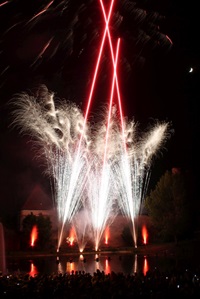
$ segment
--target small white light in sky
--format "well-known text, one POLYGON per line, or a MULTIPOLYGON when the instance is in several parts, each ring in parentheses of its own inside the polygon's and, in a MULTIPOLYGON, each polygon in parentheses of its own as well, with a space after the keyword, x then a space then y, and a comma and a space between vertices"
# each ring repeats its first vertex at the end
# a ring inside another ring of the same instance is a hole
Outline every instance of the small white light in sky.
POLYGON ((194 72, 193 71, 193 67, 190 67, 189 72, 190 73, 194 72))

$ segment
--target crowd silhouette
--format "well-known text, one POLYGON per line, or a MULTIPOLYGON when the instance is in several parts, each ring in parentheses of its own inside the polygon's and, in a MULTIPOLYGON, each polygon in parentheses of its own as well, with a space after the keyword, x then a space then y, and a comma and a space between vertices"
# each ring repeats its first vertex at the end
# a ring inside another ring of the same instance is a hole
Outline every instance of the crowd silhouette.
POLYGON ((200 269, 196 269, 196 271, 192 271, 188 269, 179 269, 175 268, 169 271, 160 271, 157 267, 152 271, 148 271, 145 276, 143 273, 126 274, 113 272, 107 274, 103 271, 98 270, 92 274, 81 271, 73 271, 69 273, 53 273, 50 275, 44 274, 40 274, 33 276, 26 274, 17 273, 13 275, 0 275, 0 298, 16 298, 41 299, 45 298, 62 299, 66 298, 73 299, 121 299, 140 298, 163 299, 171 298, 173 295, 176 298, 189 299, 200 298, 200 269))

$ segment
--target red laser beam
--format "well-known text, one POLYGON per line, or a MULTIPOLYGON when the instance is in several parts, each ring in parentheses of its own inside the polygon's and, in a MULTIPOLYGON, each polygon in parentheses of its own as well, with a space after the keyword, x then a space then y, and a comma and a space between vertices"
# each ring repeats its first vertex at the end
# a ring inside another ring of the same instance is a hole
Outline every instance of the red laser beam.
POLYGON ((104 30, 103 36, 102 38, 98 56, 94 72, 92 83, 90 91, 85 114, 84 119, 82 134, 81 134, 78 146, 77 155, 77 160, 79 155, 82 142, 83 136, 85 129, 86 124, 88 117, 92 99, 96 82, 101 58, 102 56, 103 49, 105 42, 106 35, 108 30, 107 30, 109 23, 111 15, 113 8, 114 0, 112 0, 109 9, 108 16, 106 20, 106 27, 104 30))
MULTIPOLYGON (((103 48, 104 47, 107 30, 105 27, 103 35, 101 42, 101 43, 97 60, 94 73, 91 87, 87 104, 87 106, 85 114, 84 122, 84 126, 85 127, 87 119, 89 114, 89 110, 90 108, 93 95, 98 73, 100 62, 102 56, 103 48)), ((114 1, 115 0, 112 0, 109 9, 109 11, 107 19, 107 26, 108 26, 110 19, 113 7, 114 1)), ((83 127, 83 132, 84 130, 84 128, 83 127)), ((80 141, 81 143, 81 140, 80 141)))
MULTIPOLYGON (((114 72, 116 88, 118 100, 119 109, 120 113, 121 124, 123 139, 124 143, 124 147, 126 150, 125 140, 124 135, 125 137, 124 130, 123 113, 122 111, 121 98, 119 87, 117 72, 114 72)), ((111 37, 109 27, 109 20, 106 15, 105 9, 102 0, 100 0, 100 2, 106 25, 106 27, 105 29, 107 33, 109 41, 111 53, 113 64, 114 69, 115 67, 115 63, 114 54, 111 37)))
MULTIPOLYGON (((105 9, 102 0, 100 0, 100 2, 105 21, 105 26, 103 36, 101 42, 98 56, 94 72, 93 78, 89 95, 87 103, 86 112, 85 112, 83 128, 83 132, 80 137, 78 149, 78 156, 79 154, 80 148, 82 141, 83 135, 88 117, 92 99, 94 93, 95 85, 96 84, 99 67, 102 55, 103 49, 105 42, 106 35, 109 35, 108 36, 113 64, 114 72, 114 77, 113 81, 115 82, 117 90, 119 106, 120 110, 121 120, 122 122, 123 116, 121 104, 119 88, 116 70, 116 65, 112 43, 109 28, 109 23, 111 16, 113 8, 114 2, 114 0, 111 1, 108 13, 108 15, 106 15, 105 9)), ((112 90, 114 87, 114 82, 113 85, 112 90)), ((122 129, 123 127, 123 121, 122 123, 122 129)), ((112 96, 111 98, 113 102, 113 100, 112 96)), ((124 129, 121 130, 124 132, 124 129)), ((116 55, 118 56, 118 52, 116 55)), ((119 46, 118 44, 117 49, 119 46)), ((113 91, 110 92, 113 93, 113 91)), ((119 39, 118 42, 119 44, 119 39)))
POLYGON ((107 149, 109 133, 109 127, 111 116, 113 100, 114 92, 115 83, 116 75, 116 69, 118 60, 119 48, 120 43, 120 39, 118 39, 117 47, 116 52, 116 58, 114 64, 113 78, 112 83, 111 90, 110 101, 108 117, 107 127, 106 136, 105 146, 104 157, 104 164, 105 166, 106 159, 107 149))
POLYGON ((116 59, 114 56, 113 46, 109 28, 109 18, 110 16, 108 14, 108 18, 106 15, 105 8, 102 0, 100 0, 100 2, 104 18, 105 22, 105 30, 107 34, 109 42, 111 54, 113 65, 113 79, 112 83, 110 101, 109 110, 107 127, 106 138, 106 143, 104 155, 104 165, 106 160, 107 145, 109 133, 109 126, 111 115, 111 111, 113 103, 114 89, 115 86, 116 88, 118 100, 119 109, 120 113, 121 127, 122 131, 123 141, 125 151, 126 151, 126 147, 124 130, 123 115, 122 109, 120 92, 119 87, 117 72, 117 67, 118 55, 119 49, 120 39, 118 39, 116 55, 116 59))

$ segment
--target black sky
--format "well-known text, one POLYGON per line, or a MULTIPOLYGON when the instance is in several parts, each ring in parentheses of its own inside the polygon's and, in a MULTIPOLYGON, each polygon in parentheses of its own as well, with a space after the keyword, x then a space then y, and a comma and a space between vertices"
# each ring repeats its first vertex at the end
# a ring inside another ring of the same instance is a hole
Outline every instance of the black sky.
MULTIPOLYGON (((11 120, 7 103, 15 93, 31 89, 38 83, 44 84, 60 98, 70 99, 84 108, 97 53, 97 46, 103 23, 97 0, 61 1, 55 0, 45 13, 36 18, 37 12, 41 12, 51 1, 15 0, 5 2, 0 0, 0 105, 0 138, 1 142, 0 153, 0 184, 1 216, 18 209, 30 193, 35 184, 40 184, 48 190, 48 182, 43 176, 41 168, 35 160, 33 151, 27 137, 23 137, 9 127, 11 120), (39 57, 40 52, 49 41, 49 48, 39 57)), ((194 174, 197 183, 198 131, 199 123, 197 106, 199 95, 199 69, 200 55, 198 39, 199 29, 198 10, 194 3, 190 2, 186 4, 179 0, 161 1, 120 1, 116 1, 115 18, 112 29, 114 37, 120 36, 122 41, 119 69, 119 78, 125 115, 139 123, 142 131, 146 130, 155 120, 172 122, 174 133, 166 144, 166 149, 155 161, 152 168, 152 186, 164 171, 173 167, 179 167, 194 174), (168 41, 166 35, 172 40, 173 46, 168 41), (119 20, 123 14, 123 23, 119 20), (193 67, 193 72, 188 71, 193 67)), ((102 67, 100 85, 96 93, 93 109, 97 109, 107 100, 106 84, 108 77, 106 67, 102 67)), ((103 63, 108 66, 110 62, 105 54, 103 63)))

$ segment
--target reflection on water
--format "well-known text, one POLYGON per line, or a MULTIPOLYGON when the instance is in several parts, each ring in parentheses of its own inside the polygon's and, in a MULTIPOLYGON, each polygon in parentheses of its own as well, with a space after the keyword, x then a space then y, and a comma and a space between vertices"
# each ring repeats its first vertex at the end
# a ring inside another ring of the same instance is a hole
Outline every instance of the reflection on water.
POLYGON ((38 274, 38 269, 37 268, 31 260, 29 275, 32 276, 34 276, 38 274))
MULTIPOLYGON (((173 256, 172 257, 160 256, 146 256, 134 254, 121 254, 123 255, 114 254, 108 255, 100 253, 102 254, 95 254, 68 256, 63 256, 57 257, 53 256, 47 257, 35 257, 31 259, 14 259, 8 258, 7 263, 8 268, 7 271, 9 273, 19 272, 24 273, 29 273, 32 277, 38 274, 67 273, 71 273, 79 271, 92 274, 98 270, 103 271, 107 274, 113 271, 117 273, 131 274, 138 273, 143 273, 145 276, 148 270, 153 270, 157 267, 163 271, 170 270, 174 267, 178 266, 179 262, 183 265, 183 261, 179 261, 173 256)), ((187 262, 184 266, 187 267, 187 262)))
POLYGON ((147 257, 145 255, 144 260, 143 273, 145 276, 148 271, 149 270, 147 257))

